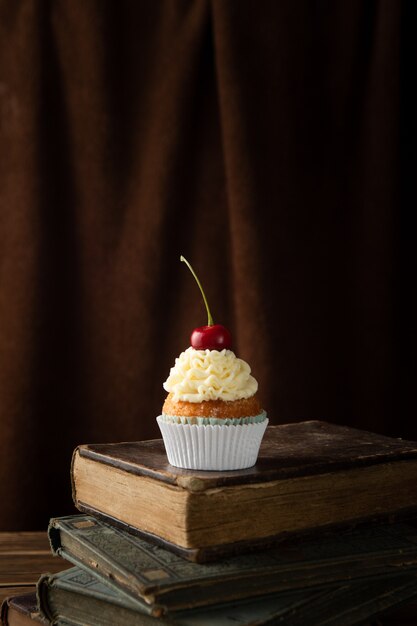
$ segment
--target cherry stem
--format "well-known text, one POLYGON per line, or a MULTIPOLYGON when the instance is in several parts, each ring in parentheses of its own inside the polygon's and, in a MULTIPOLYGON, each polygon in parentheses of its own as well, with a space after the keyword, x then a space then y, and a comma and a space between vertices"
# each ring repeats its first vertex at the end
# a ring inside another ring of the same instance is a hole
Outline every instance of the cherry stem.
POLYGON ((208 326, 213 326, 214 322, 210 311, 206 297, 201 284, 199 280, 190 263, 182 256, 180 256, 180 260, 186 264, 194 277, 198 285, 202 295, 205 305, 207 311, 208 319, 208 326))

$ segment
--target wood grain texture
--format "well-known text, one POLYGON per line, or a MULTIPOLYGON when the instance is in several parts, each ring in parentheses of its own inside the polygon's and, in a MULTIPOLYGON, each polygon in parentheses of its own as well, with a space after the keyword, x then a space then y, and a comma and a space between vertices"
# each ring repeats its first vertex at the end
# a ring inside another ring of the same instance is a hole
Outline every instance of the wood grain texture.
POLYGON ((48 538, 46 532, 5 532, 0 534, 0 602, 7 597, 21 593, 26 593, 32 591, 42 573, 49 572, 54 573, 69 567, 67 562, 51 553, 48 538))

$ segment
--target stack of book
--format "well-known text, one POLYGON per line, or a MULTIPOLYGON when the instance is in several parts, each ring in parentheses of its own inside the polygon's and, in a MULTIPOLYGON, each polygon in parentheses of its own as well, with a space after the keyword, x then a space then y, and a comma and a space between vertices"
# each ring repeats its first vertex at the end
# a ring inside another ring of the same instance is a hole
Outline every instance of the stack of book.
POLYGON ((345 626, 361 623, 417 595, 417 528, 411 518, 417 510, 417 444, 317 421, 268 427, 255 468, 228 472, 204 472, 178 469, 168 465, 162 440, 79 446, 74 453, 71 471, 74 501, 81 514, 51 519, 48 531, 52 551, 75 566, 56 574, 45 574, 38 582, 37 594, 10 598, 2 606, 3 624, 47 623, 110 626, 165 624, 191 626, 271 624, 345 626))

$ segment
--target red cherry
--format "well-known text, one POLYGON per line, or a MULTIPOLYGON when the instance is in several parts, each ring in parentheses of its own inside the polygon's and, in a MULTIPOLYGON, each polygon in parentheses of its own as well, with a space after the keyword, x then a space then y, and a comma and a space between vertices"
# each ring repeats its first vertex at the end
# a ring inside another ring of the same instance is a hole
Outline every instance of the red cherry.
POLYGON ((232 342, 231 335, 228 329, 222 325, 214 323, 205 294, 201 284, 197 276, 189 262, 181 255, 180 260, 186 263, 197 283, 202 295, 207 312, 208 320, 208 325, 194 329, 191 335, 191 345, 194 349, 203 350, 207 349, 214 350, 231 349, 232 342))
POLYGON ((191 346, 197 350, 216 350, 231 349, 232 343, 231 335, 228 329, 222 325, 218 324, 213 324, 200 327, 194 329, 191 335, 191 346))

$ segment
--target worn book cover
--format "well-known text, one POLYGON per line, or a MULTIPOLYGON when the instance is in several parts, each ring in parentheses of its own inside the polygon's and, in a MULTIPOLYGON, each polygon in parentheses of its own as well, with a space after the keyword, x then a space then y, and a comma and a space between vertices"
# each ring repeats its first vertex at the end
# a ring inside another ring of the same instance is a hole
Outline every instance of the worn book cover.
POLYGON ((2 626, 23 626, 26 624, 34 626, 33 622, 37 622, 39 624, 48 624, 47 620, 41 617, 38 609, 36 596, 36 592, 31 592, 9 597, 4 600, 1 607, 1 620, 2 626))
POLYGON ((293 590, 228 604, 221 604, 203 609, 174 612, 160 618, 139 612, 136 605, 121 597, 113 585, 104 583, 85 571, 75 567, 58 574, 42 577, 38 584, 38 601, 41 613, 52 624, 73 623, 85 626, 149 626, 160 624, 169 626, 263 626, 281 623, 290 626, 353 626, 411 599, 417 595, 417 574, 392 574, 388 576, 373 576, 305 590, 293 590))
POLYGON ((357 578, 366 575, 378 575, 390 573, 395 569, 417 568, 417 528, 408 524, 392 524, 364 527, 327 534, 320 537, 283 542, 267 551, 233 556, 221 561, 203 564, 189 562, 167 550, 118 529, 86 514, 51 519, 48 530, 52 552, 88 570, 105 582, 111 581, 121 592, 131 596, 145 612, 160 615, 170 610, 185 609, 291 589, 304 588, 357 578))
POLYGON ((417 510, 417 443, 318 421, 309 421, 267 427, 256 466, 243 470, 219 472, 186 470, 173 467, 168 464, 162 440, 79 446, 74 453, 71 471, 74 501, 79 510, 90 513, 151 541, 157 542, 189 559, 201 562, 257 547, 271 544, 285 536, 390 517, 399 518, 417 510))
MULTIPOLYGON (((2 626, 38 626, 40 625, 47 626, 51 623, 45 617, 41 615, 38 606, 36 591, 36 586, 33 591, 26 593, 8 596, 2 603, 1 608, 1 622, 2 626)), ((72 626, 68 623, 60 620, 60 626, 72 626)))
POLYGON ((201 610, 183 611, 160 617, 141 612, 136 603, 120 594, 118 589, 110 583, 105 584, 90 573, 76 567, 54 575, 41 577, 38 584, 38 602, 42 616, 54 624, 64 620, 87 626, 115 626, 137 626, 158 624, 192 626, 240 626, 268 624, 273 618, 278 618, 318 594, 317 592, 293 592, 285 593, 280 596, 265 596, 253 602, 244 601, 230 605, 223 605, 201 610))

